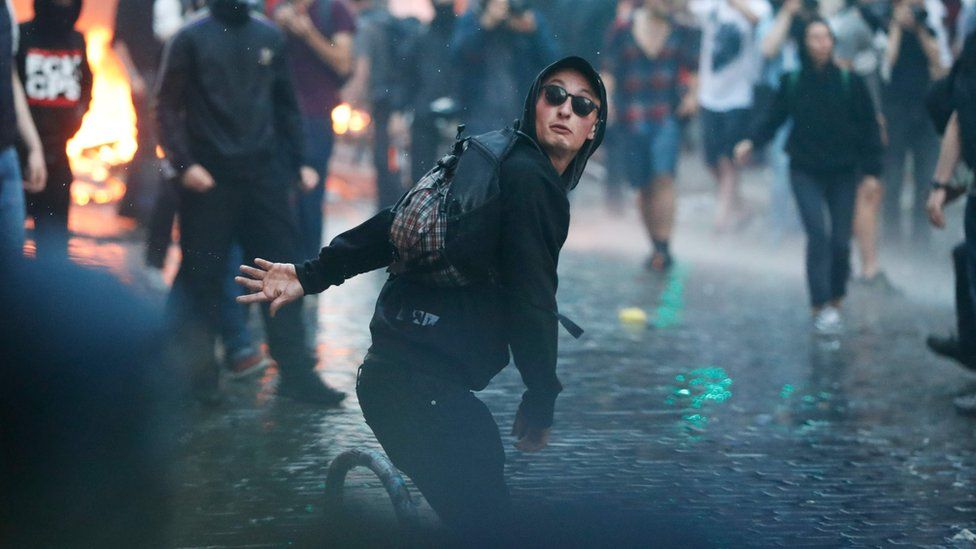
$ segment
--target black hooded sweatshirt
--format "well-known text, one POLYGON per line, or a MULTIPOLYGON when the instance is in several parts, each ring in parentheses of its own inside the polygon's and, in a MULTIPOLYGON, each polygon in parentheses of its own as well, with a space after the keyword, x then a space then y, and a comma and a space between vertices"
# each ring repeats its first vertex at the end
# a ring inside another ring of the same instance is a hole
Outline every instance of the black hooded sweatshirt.
MULTIPOLYGON (((562 387, 556 375, 558 323, 556 316, 557 267, 560 250, 567 236, 570 218, 568 192, 577 185, 587 161, 603 139, 607 102, 605 90, 596 72, 582 58, 570 57, 550 65, 537 77, 527 97, 520 127, 523 132, 501 165, 499 179, 503 207, 497 269, 499 285, 481 284, 455 288, 435 288, 392 275, 381 290, 370 327, 372 339, 369 355, 459 383, 473 390, 481 390, 508 364, 511 354, 526 386, 520 409, 523 417, 531 426, 542 428, 551 426, 555 399, 562 387), (587 141, 562 176, 557 173, 551 161, 535 140, 535 105, 544 78, 562 68, 577 68, 597 87, 601 106, 599 127, 594 139, 587 141)), ((316 293, 360 273, 390 265, 394 250, 388 238, 392 214, 388 208, 358 227, 338 236, 314 259, 297 268, 305 293, 316 293)))
POLYGON ((86 55, 86 43, 83 35, 73 28, 81 12, 82 0, 75 0, 71 6, 62 7, 49 0, 36 0, 34 4, 35 18, 20 25, 20 41, 16 59, 18 73, 25 89, 30 111, 45 151, 63 150, 66 143, 79 129, 91 99, 93 78, 86 55))
POLYGON ((303 160, 303 139, 300 114, 285 57, 285 40, 283 34, 261 15, 248 11, 249 2, 242 0, 211 0, 208 7, 185 24, 166 46, 158 83, 156 116, 160 129, 160 139, 168 161, 180 173, 197 162, 212 171, 244 175, 253 173, 254 168, 281 158, 289 174, 297 175, 303 160))

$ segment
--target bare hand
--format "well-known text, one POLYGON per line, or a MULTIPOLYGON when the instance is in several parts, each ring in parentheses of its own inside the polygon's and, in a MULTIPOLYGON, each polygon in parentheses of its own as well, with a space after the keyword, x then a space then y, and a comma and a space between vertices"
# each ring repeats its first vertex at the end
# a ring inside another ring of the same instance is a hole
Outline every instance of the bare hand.
POLYGON ((898 25, 907 30, 914 30, 918 23, 915 19, 910 7, 909 2, 903 1, 894 9, 893 18, 898 25))
POLYGON ((509 18, 507 24, 510 29, 518 33, 525 34, 529 34, 534 33, 537 29, 537 24, 534 12, 530 11, 527 11, 519 15, 509 18))
POLYGON ((310 192, 318 185, 319 177, 318 172, 314 169, 308 166, 302 166, 300 170, 300 184, 303 192, 310 192))
POLYGON ((780 9, 781 12, 784 12, 790 15, 795 15, 799 13, 802 7, 802 3, 801 0, 786 0, 782 5, 780 9))
POLYGON ((182 177, 182 185, 189 190, 200 193, 206 192, 210 190, 215 186, 215 182, 211 174, 202 166, 198 164, 193 164, 184 173, 182 177))
POLYGON ((930 191, 926 206, 926 210, 930 221, 933 226, 941 229, 945 227, 944 205, 945 205, 947 193, 946 189, 939 188, 930 191))
POLYGON ((273 11, 273 19, 276 24, 283 29, 290 32, 292 23, 294 19, 297 15, 297 11, 294 6, 288 3, 283 3, 273 11))
POLYGON ((297 14, 292 20, 289 30, 296 36, 303 39, 307 39, 316 29, 310 17, 306 14, 297 14))
POLYGON ((133 96, 137 98, 144 98, 147 94, 148 86, 145 80, 137 74, 133 74, 130 80, 130 90, 133 96))
POLYGON ((692 93, 687 93, 682 99, 675 113, 679 119, 684 119, 689 118, 695 115, 698 109, 698 103, 696 95, 692 93))
POLYGON ((254 261, 256 267, 241 265, 240 270, 245 276, 235 276, 235 281, 252 293, 236 297, 237 302, 244 304, 257 303, 270 303, 270 314, 273 318, 279 309, 287 304, 300 299, 304 296, 304 291, 298 278, 295 265, 283 263, 274 263, 257 257, 254 261))
POLYGON ((752 140, 742 140, 734 147, 734 159, 737 165, 746 165, 751 159, 754 146, 752 140))
POLYGON ((519 412, 517 413, 511 433, 517 440, 514 445, 516 449, 525 452, 538 452, 546 448, 549 441, 551 429, 547 428, 542 429, 530 427, 519 412))
POLYGON ((38 193, 44 190, 47 180, 47 172, 43 152, 39 149, 31 150, 28 156, 27 171, 23 184, 25 191, 32 193, 38 193))
POLYGON ((508 0, 489 0, 480 19, 482 27, 487 30, 492 30, 509 17, 509 9, 508 0))

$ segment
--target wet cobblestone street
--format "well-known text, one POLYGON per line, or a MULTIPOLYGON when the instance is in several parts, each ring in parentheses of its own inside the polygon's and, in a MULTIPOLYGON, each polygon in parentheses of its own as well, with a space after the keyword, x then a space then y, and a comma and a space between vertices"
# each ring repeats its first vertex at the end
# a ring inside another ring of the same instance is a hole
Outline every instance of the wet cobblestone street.
MULTIPOLYGON (((603 210, 598 188, 585 191, 575 200, 573 230, 560 264, 560 309, 588 331, 579 342, 562 333, 558 373, 565 388, 557 403, 551 446, 540 454, 519 454, 506 435, 509 483, 517 506, 595 504, 652 520, 681 515, 705 543, 721 546, 973 546, 965 531, 976 531, 976 419, 955 413, 952 397, 976 390, 976 379, 954 364, 934 358, 925 348, 924 335, 953 327, 948 235, 936 240, 930 255, 890 258, 890 271, 904 293, 893 296, 853 284, 846 308, 847 334, 833 341, 812 337, 802 270, 802 239, 794 235, 774 249, 753 232, 717 239, 695 219, 702 215, 694 197, 684 201, 675 248, 679 263, 668 277, 643 271, 646 243, 633 211, 614 215, 603 210), (621 322, 619 312, 638 307, 648 314, 647 324, 621 322)), ((330 460, 348 448, 379 448, 359 413, 354 391, 356 370, 369 343, 367 326, 383 273, 371 273, 324 293, 317 304, 320 371, 326 380, 350 395, 339 409, 322 410, 273 398, 274 372, 257 381, 227 384, 230 400, 217 410, 195 410, 181 444, 172 541, 176 547, 277 547, 310 544, 322 538, 324 481, 330 460)), ((516 369, 509 367, 481 394, 506 434, 523 388, 516 369)), ((388 500, 375 478, 358 471, 346 483, 351 505, 393 521, 388 500)), ((363 218, 364 207, 331 205, 328 231, 331 235, 363 218)), ((389 532, 380 528, 372 533, 380 539, 389 532)))

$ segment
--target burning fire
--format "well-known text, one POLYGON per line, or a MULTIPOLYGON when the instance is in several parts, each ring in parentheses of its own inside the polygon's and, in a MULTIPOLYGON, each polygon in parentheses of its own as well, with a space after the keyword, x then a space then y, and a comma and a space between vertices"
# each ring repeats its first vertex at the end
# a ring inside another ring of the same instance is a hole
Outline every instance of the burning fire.
POLYGON ((75 177, 71 192, 74 202, 82 206, 91 202, 102 204, 119 200, 125 192, 125 183, 112 173, 112 169, 131 161, 137 149, 136 132, 136 115, 132 105, 128 80, 123 67, 112 53, 110 45, 112 34, 109 29, 102 27, 93 27, 86 32, 88 59, 94 76, 92 102, 79 131, 67 144, 67 151, 75 177))
POLYGON ((338 135, 344 135, 348 133, 352 135, 357 135, 362 134, 369 125, 371 121, 369 114, 360 110, 354 109, 347 103, 343 103, 334 108, 331 114, 334 132, 338 135))

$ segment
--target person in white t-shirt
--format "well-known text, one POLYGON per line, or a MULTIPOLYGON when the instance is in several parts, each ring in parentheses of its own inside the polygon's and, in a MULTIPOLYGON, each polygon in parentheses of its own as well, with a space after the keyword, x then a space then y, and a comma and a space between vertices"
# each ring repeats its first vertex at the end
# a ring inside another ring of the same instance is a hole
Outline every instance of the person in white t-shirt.
POLYGON ((699 75, 699 101, 701 108, 705 159, 718 184, 718 207, 715 225, 717 230, 724 232, 740 226, 748 217, 741 200, 738 187, 738 173, 733 160, 733 147, 746 133, 753 100, 753 87, 759 75, 760 59, 755 29, 757 24, 771 13, 771 7, 767 0, 692 0, 688 7, 700 22, 703 31, 699 75))

